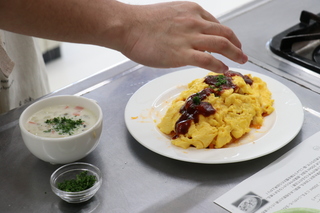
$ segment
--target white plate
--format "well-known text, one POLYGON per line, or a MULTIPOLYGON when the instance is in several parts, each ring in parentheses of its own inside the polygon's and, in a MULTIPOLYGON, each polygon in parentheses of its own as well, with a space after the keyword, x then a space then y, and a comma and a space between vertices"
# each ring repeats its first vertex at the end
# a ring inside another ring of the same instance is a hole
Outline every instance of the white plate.
POLYGON ((221 164, 245 161, 257 158, 273 152, 279 149, 291 141, 298 133, 302 127, 304 115, 302 105, 297 96, 287 87, 281 83, 267 76, 247 70, 232 68, 231 70, 245 74, 251 74, 254 76, 259 77, 266 82, 274 100, 275 111, 270 115, 265 118, 263 126, 259 130, 254 129, 248 134, 237 144, 227 148, 215 149, 197 149, 193 148, 183 149, 172 145, 170 141, 170 137, 160 132, 156 125, 161 121, 172 100, 176 98, 181 92, 187 88, 187 84, 195 79, 204 77, 209 73, 207 69, 193 68, 167 74, 151 81, 140 88, 130 99, 127 104, 125 111, 125 120, 128 130, 137 141, 147 148, 161 155, 174 159, 189 162, 208 164, 221 164))
POLYGON ((316 209, 304 208, 290 208, 292 209, 279 210, 281 211, 274 212, 277 213, 320 213, 320 209, 316 209))

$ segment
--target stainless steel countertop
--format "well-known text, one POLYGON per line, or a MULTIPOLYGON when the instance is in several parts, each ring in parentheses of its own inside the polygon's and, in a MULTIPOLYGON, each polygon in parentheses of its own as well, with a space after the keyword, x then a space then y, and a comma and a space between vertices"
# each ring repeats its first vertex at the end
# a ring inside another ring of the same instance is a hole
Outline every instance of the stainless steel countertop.
MULTIPOLYGON (((269 155, 253 160, 239 163, 219 165, 213 165, 190 163, 170 159, 157 154, 140 145, 129 133, 124 123, 124 112, 126 104, 132 94, 144 84, 162 75, 182 69, 158 69, 142 66, 129 61, 54 93, 45 97, 66 94, 77 94, 89 98, 97 100, 104 113, 104 125, 100 143, 96 150, 80 161, 92 163, 101 169, 103 177, 103 184, 95 196, 88 202, 81 204, 69 204, 63 201, 51 191, 49 180, 50 174, 61 165, 51 165, 36 158, 29 152, 23 143, 18 124, 19 116, 27 106, 20 107, 0 116, 0 206, 1 212, 110 212, 115 213, 130 212, 151 213, 162 212, 227 212, 215 204, 214 200, 225 193, 239 183, 266 166, 308 137, 320 130, 320 118, 318 114, 320 110, 320 97, 318 93, 291 80, 278 75, 262 66, 251 63, 240 65, 227 61, 228 65, 265 74, 281 82, 293 90, 300 99, 305 109, 305 120, 301 131, 290 143, 281 149, 269 155)), ((222 61, 227 60, 218 56, 222 61)))

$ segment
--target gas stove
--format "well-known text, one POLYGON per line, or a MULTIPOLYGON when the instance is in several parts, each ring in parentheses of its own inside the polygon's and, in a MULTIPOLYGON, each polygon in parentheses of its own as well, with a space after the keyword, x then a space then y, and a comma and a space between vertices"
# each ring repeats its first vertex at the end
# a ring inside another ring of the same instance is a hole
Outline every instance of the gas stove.
POLYGON ((306 68, 314 71, 320 74, 320 16, 310 12, 306 11, 302 11, 300 17, 300 23, 295 25, 273 37, 270 43, 270 50, 277 55, 286 59, 292 62, 300 65, 306 68))
POLYGON ((230 27, 235 33, 241 42, 243 50, 249 57, 249 62, 254 64, 282 77, 320 94, 320 19, 319 15, 320 11, 320 7, 319 0, 283 0, 279 1, 275 0, 255 0, 249 4, 221 17, 220 22, 230 27))

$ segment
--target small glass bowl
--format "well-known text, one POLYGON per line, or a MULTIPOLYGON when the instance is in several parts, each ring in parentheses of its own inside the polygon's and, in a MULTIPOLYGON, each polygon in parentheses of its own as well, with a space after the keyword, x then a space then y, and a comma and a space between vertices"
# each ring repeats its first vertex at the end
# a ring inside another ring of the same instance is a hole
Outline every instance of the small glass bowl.
POLYGON ((102 183, 102 179, 101 172, 97 167, 88 163, 78 162, 75 163, 67 164, 57 169, 51 176, 50 181, 51 187, 53 192, 62 199, 69 203, 79 203, 84 202, 88 200, 93 197, 100 187, 102 183), (90 188, 89 189, 77 192, 69 192, 63 191, 57 188, 58 183, 65 181, 63 180, 75 179, 77 175, 84 171, 88 171, 88 175, 92 175, 96 176, 96 181, 94 185, 90 188))

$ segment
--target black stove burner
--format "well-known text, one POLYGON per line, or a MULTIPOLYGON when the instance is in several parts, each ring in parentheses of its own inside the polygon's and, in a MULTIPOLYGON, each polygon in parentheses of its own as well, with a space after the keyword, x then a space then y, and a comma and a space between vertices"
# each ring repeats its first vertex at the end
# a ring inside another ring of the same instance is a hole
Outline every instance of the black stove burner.
POLYGON ((320 14, 316 15, 312 13, 306 11, 302 11, 300 18, 300 23, 292 27, 277 35, 271 40, 270 44, 270 48, 272 52, 288 60, 307 68, 320 73, 320 14))
POLYGON ((318 64, 320 64, 320 46, 318 46, 313 53, 313 60, 318 64))

